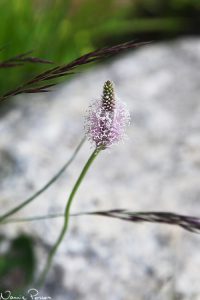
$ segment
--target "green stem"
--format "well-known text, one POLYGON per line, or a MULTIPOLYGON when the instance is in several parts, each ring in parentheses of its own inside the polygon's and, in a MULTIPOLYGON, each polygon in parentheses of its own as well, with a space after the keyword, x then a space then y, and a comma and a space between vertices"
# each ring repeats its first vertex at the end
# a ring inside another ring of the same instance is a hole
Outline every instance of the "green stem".
POLYGON ((89 158, 85 165, 76 182, 72 190, 67 202, 64 215, 64 223, 62 229, 58 238, 56 242, 52 248, 48 256, 43 272, 41 274, 37 283, 40 288, 44 283, 47 274, 50 268, 55 254, 67 231, 68 227, 70 212, 70 208, 74 197, 78 189, 88 170, 94 160, 98 154, 101 150, 102 149, 95 149, 94 151, 89 158))
POLYGON ((71 157, 57 173, 39 190, 27 199, 23 201, 23 202, 7 212, 4 215, 0 216, 0 223, 3 223, 4 220, 10 216, 14 214, 23 208, 30 203, 35 199, 53 184, 64 172, 67 168, 72 162, 75 158, 77 154, 81 148, 85 140, 85 138, 83 138, 75 150, 71 157))

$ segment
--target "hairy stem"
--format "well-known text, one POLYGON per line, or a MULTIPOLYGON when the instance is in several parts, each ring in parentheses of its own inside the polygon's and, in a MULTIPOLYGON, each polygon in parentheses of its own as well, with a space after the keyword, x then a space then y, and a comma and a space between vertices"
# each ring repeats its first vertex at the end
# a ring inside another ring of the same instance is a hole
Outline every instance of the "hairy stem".
POLYGON ((37 283, 37 284, 40 288, 44 283, 46 276, 50 268, 55 254, 64 237, 66 232, 67 232, 70 214, 70 210, 73 199, 78 189, 88 170, 94 160, 100 151, 102 149, 95 149, 89 158, 85 165, 76 182, 72 190, 67 202, 64 215, 64 223, 62 229, 58 238, 56 242, 52 248, 49 254, 43 271, 41 274, 37 283))

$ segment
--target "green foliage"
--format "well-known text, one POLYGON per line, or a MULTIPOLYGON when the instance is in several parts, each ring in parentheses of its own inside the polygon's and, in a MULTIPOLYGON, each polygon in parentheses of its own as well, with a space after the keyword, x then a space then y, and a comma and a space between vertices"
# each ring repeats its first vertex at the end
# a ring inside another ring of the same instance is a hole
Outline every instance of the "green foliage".
MULTIPOLYGON (((100 1, 90 0, 0 0, 0 48, 5 46, 4 50, 0 51, 0 61, 21 53, 34 49, 34 56, 48 59, 57 63, 65 63, 81 55, 100 47, 136 38, 140 40, 156 39, 173 37, 182 34, 200 33, 199 13, 200 13, 200 0, 171 0, 167 1, 157 0, 102 0, 100 1)), ((5 69, 0 71, 0 95, 46 68, 42 65, 35 65, 30 63, 23 67, 18 67, 14 69, 5 69)))
POLYGON ((33 250, 33 244, 31 238, 25 235, 20 235, 14 239, 10 241, 2 237, 0 243, 1 249, 3 244, 7 249, 1 253, 0 258, 0 279, 1 277, 0 286, 0 291, 4 291, 8 289, 16 292, 22 290, 26 286, 32 281, 35 269, 35 258, 33 250))
MULTIPOLYGON (((0 52, 0 59, 3 60, 13 56, 34 49, 34 56, 42 57, 53 61, 56 63, 67 62, 102 45, 97 36, 94 27, 106 22, 111 18, 116 19, 123 15, 123 9, 119 11, 115 7, 114 0, 106 0, 106 10, 105 7, 105 1, 95 1, 89 0, 81 1, 78 5, 78 1, 64 0, 51 1, 21 0, 2 0, 0 4, 0 47, 5 46, 4 50, 0 52)), ((35 73, 44 69, 44 66, 29 65, 25 67, 19 67, 15 69, 7 69, 0 73, 0 90, 4 92, 8 89, 15 86, 24 80, 30 78, 35 73)), ((102 39, 107 34, 103 32, 102 39)))

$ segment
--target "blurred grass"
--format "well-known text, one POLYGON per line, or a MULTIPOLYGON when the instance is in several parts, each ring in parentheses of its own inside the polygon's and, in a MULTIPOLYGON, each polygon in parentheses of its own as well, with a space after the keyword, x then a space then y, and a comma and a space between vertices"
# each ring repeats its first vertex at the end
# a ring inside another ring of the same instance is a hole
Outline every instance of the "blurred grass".
MULTIPOLYGON (((34 49, 34 55, 51 60, 57 63, 67 62, 79 56, 96 48, 136 38, 143 39, 157 39, 174 37, 183 34, 195 34, 200 32, 199 14, 200 14, 200 0, 171 0, 167 1, 157 0, 103 0, 99 1, 87 0, 0 0, 0 48, 5 46, 5 49, 0 52, 0 61, 26 51, 34 49)), ((40 71, 44 70, 45 66, 29 64, 24 67, 18 67, 14 69, 0 70, 0 93, 6 92, 8 89, 13 88, 40 71)))
MULTIPOLYGON (((2 60, 25 51, 34 49, 34 55, 52 60, 57 63, 66 62, 71 60, 87 52, 94 50, 94 48, 103 44, 99 42, 95 32, 93 32, 94 25, 97 26, 105 22, 110 18, 110 11, 113 18, 120 19, 124 14, 124 9, 115 9, 115 5, 113 0, 106 0, 106 8, 105 1, 99 1, 95 2, 95 10, 91 0, 84 1, 58 0, 51 1, 9 0, 1 0, 0 5, 0 47, 5 46, 5 49, 0 54, 0 59, 2 60)), ((31 74, 38 72, 45 67, 28 64, 28 66, 23 68, 19 67, 15 69, 7 69, 0 72, 0 88, 1 92, 7 91, 7 89, 15 86, 24 80, 31 77, 31 74)))

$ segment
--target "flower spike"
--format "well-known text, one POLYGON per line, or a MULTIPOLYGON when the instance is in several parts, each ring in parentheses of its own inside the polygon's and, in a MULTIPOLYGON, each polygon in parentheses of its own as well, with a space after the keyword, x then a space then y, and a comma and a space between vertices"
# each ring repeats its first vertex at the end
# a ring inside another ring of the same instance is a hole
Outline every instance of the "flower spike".
POLYGON ((113 111, 115 106, 115 102, 114 87, 112 82, 108 80, 108 81, 105 82, 103 90, 102 103, 102 107, 107 111, 113 111))
POLYGON ((127 126, 130 122, 130 115, 128 110, 125 104, 120 101, 115 97, 114 86, 112 82, 108 80, 104 85, 102 98, 96 101, 92 102, 89 108, 87 115, 85 119, 85 129, 86 135, 91 142, 98 148, 105 149, 117 143, 122 140, 125 135, 125 130, 127 126))

